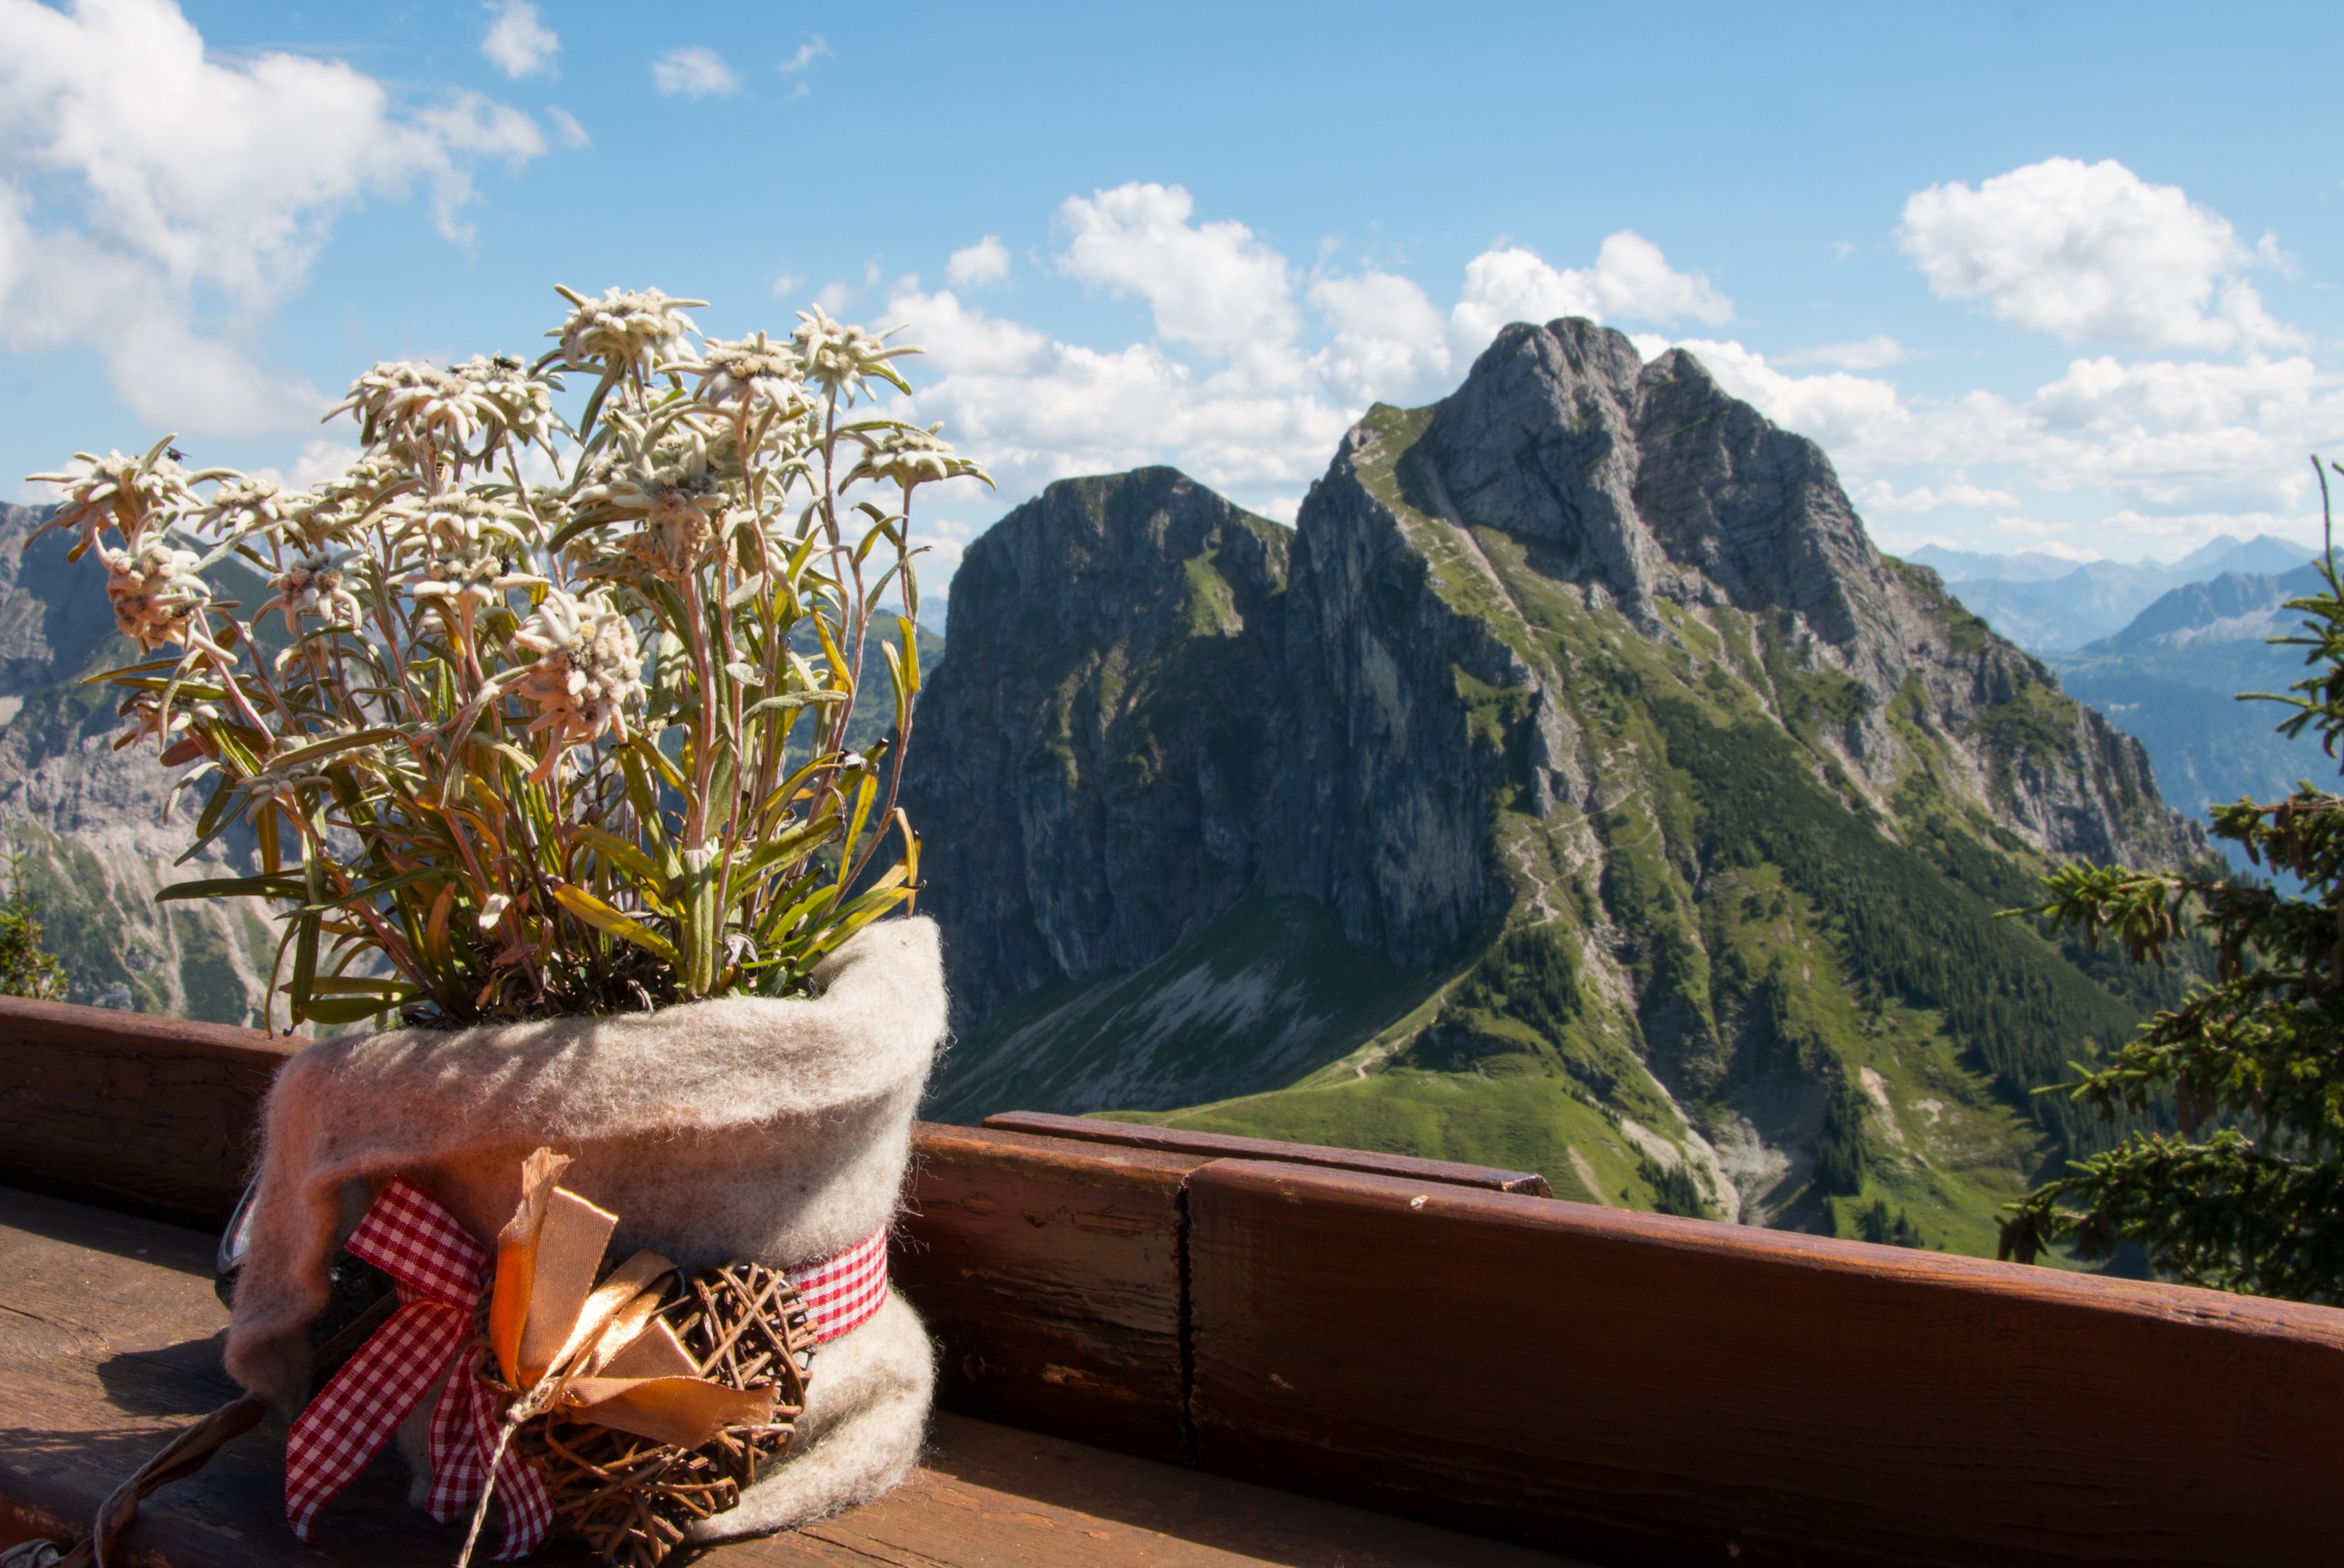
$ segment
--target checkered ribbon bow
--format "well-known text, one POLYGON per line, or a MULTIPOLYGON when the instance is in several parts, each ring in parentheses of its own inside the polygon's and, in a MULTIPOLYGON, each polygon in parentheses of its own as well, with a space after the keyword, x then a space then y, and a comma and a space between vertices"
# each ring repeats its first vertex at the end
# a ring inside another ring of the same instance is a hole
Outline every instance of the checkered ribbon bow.
MULTIPOLYGON (((296 1535, 308 1543, 317 1513, 364 1470, 445 1370, 450 1371, 428 1426, 431 1478, 424 1506, 434 1519, 448 1524, 466 1518, 480 1500, 501 1416, 496 1395, 477 1374, 484 1353, 475 1332, 475 1306, 490 1281, 490 1253, 440 1205, 403 1180, 394 1180, 371 1207, 345 1249, 392 1277, 401 1303, 396 1312, 336 1373, 295 1421, 287 1440, 286 1514, 296 1535)), ((787 1272, 813 1321, 817 1344, 839 1338, 875 1314, 887 1300, 886 1233, 884 1228, 840 1253, 787 1272)), ((500 1562, 524 1556, 541 1543, 551 1525, 551 1504, 535 1472, 509 1447, 497 1464, 496 1491, 506 1512, 500 1562)))

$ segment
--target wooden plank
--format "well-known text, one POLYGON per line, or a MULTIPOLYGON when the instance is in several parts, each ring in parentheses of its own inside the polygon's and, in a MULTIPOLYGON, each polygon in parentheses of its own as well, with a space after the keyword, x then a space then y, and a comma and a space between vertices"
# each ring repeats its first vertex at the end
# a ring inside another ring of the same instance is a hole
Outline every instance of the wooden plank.
POLYGON ((935 1444, 921 1474, 899 1492, 865 1507, 785 1536, 732 1549, 741 1563, 786 1568, 936 1568, 937 1564, 982 1563, 1005 1568, 1111 1564, 1129 1568, 1562 1568, 1551 1555, 1100 1451, 960 1417, 943 1415, 935 1421, 935 1444))
MULTIPOLYGON (((693 1558, 707 1568, 807 1568, 808 1564, 937 1568, 1232 1568, 1264 1563, 1314 1568, 1375 1563, 1395 1568, 1555 1568, 1554 1558, 953 1416, 942 1416, 924 1470, 894 1494, 793 1535, 728 1544, 693 1558)), ((33 1535, 78 1534, 106 1492, 177 1431, 234 1394, 217 1361, 225 1310, 210 1292, 208 1236, 0 1189, 0 1549, 33 1535)), ((400 1462, 382 1462, 321 1516, 318 1552, 296 1543, 281 1521, 282 1424, 273 1421, 233 1442, 199 1474, 164 1490, 145 1504, 121 1560, 138 1568, 265 1568, 326 1562, 384 1568, 444 1568, 461 1536, 406 1508, 400 1462)), ((551 1568, 586 1568, 590 1556, 559 1545, 530 1560, 551 1568)))
POLYGON ((916 1145, 913 1197, 890 1264, 899 1285, 924 1316, 940 1346, 939 1400, 946 1408, 1020 1426, 1078 1436, 1099 1446, 1177 1463, 1188 1451, 1181 1331, 1182 1188, 1197 1157, 1078 1144, 1009 1131, 924 1125, 916 1145))
POLYGON ((254 1156, 258 1108, 278 1066, 302 1043, 248 1029, 20 998, 0 998, 0 1182, 175 1222, 217 1229, 233 1210, 254 1156))
POLYGON ((1544 1175, 1455 1162, 1088 1118, 1014 1110, 984 1118, 985 1128, 1197 1156, 1206 1158, 1236 1158, 1278 1161, 1385 1175, 1408 1179, 1551 1197, 1551 1188, 1544 1175))
POLYGON ((2344 1459, 2344 1311, 1292 1166, 1225 1161, 1189 1179, 1193 1411, 1205 1467, 1601 1560, 1645 1563, 2327 1564, 2338 1556, 2330 1490, 2344 1459))

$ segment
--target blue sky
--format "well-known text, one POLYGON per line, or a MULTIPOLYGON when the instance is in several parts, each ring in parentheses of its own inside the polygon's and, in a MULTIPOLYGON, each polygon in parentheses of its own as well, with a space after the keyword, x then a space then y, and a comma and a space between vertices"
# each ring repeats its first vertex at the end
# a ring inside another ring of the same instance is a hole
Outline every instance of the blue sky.
POLYGON ((559 313, 550 285, 655 287, 713 301, 700 324, 722 334, 787 325, 810 298, 929 346, 911 409, 995 468, 1003 492, 951 500, 934 518, 941 578, 966 538, 1052 477, 1168 460, 1269 514, 1286 518, 1366 403, 1438 398, 1504 319, 1597 313, 1647 346, 1687 342, 1729 386, 1824 445, 1882 543, 2169 557, 2219 531, 2317 531, 2306 451, 2344 448, 2344 327, 2336 289, 2344 165, 2320 64, 2337 57, 2344 8, 2119 6, 917 6, 423 5, 306 8, 137 0, 62 6, 0 2, 0 475, 177 430, 193 460, 308 475, 336 462, 350 436, 316 417, 372 360, 531 349, 559 313))

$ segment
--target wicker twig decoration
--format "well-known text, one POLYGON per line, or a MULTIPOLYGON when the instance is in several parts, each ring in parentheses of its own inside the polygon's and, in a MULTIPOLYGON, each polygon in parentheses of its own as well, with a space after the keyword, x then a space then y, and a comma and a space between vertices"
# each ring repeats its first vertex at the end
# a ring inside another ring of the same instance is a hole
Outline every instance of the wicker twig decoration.
POLYGON ((576 1419, 558 1411, 525 1424, 515 1435, 514 1446, 540 1473, 552 1502, 557 1532, 581 1540, 605 1561, 621 1568, 658 1568, 695 1522, 735 1506, 743 1492, 785 1455, 804 1403, 814 1331, 797 1291, 782 1273, 755 1263, 735 1263, 699 1273, 683 1281, 661 1313, 698 1363, 701 1375, 734 1388, 779 1388, 773 1425, 728 1430, 702 1448, 688 1451, 576 1419))

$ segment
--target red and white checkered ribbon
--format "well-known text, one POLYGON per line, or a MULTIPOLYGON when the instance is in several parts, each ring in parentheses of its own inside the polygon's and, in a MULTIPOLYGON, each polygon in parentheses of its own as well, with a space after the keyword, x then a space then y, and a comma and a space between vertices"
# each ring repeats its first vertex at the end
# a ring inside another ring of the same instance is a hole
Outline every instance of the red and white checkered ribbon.
MULTIPOLYGON (((309 1541, 317 1512, 361 1472, 444 1371, 452 1368, 429 1420, 429 1446, 432 1474, 424 1507, 443 1524, 467 1519, 478 1502, 502 1417, 496 1396, 477 1374, 484 1353, 474 1337, 475 1306, 488 1282, 490 1254, 443 1207, 401 1179, 392 1181, 346 1244, 349 1251, 392 1276, 402 1305, 310 1401, 288 1435, 286 1502, 288 1522, 300 1540, 309 1541)), ((806 1305, 818 1343, 838 1339, 876 1314, 889 1295, 884 1227, 848 1249, 786 1273, 806 1305)), ((496 1492, 504 1505, 505 1527, 499 1561, 524 1556, 541 1543, 551 1525, 551 1503, 534 1471, 509 1449, 498 1465, 496 1492)))

